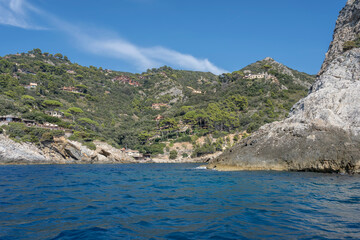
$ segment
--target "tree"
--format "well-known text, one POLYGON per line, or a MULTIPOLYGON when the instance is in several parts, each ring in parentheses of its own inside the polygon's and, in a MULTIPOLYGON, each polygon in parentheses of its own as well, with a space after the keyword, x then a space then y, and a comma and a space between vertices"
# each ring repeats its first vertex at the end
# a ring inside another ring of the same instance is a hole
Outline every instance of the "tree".
POLYGON ((21 98, 21 99, 25 106, 26 105, 31 105, 29 106, 33 107, 35 100, 35 98, 31 96, 27 95, 23 95, 21 98))
POLYGON ((79 84, 75 86, 79 91, 83 93, 87 93, 87 86, 83 85, 84 84, 79 84))
POLYGON ((85 126, 86 128, 90 128, 91 130, 96 131, 96 130, 99 125, 99 123, 95 121, 88 118, 81 118, 76 121, 81 125, 85 126))
POLYGON ((63 57, 64 56, 60 53, 57 53, 53 56, 59 59, 62 59, 63 57))
POLYGON ((67 112, 70 113, 73 118, 73 121, 75 121, 75 116, 79 115, 79 114, 83 113, 83 110, 80 108, 76 107, 72 107, 68 109, 67 112))
POLYGON ((60 102, 55 100, 44 100, 42 104, 45 107, 50 109, 51 111, 52 114, 54 110, 56 108, 62 107, 64 105, 60 102))

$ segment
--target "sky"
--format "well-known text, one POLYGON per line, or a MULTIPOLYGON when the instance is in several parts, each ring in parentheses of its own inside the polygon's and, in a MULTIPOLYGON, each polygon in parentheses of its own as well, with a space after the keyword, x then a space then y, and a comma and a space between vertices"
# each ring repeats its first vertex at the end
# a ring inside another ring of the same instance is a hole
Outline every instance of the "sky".
POLYGON ((339 11, 345 6, 346 0, 272 0, 110 0, 0 0, 0 56, 24 52, 37 48, 50 53, 62 53, 72 61, 85 66, 93 66, 122 71, 140 73, 148 69, 165 65, 178 69, 204 71, 219 74, 238 70, 253 62, 270 57, 294 69, 311 74, 316 74, 319 70, 329 46, 339 11))

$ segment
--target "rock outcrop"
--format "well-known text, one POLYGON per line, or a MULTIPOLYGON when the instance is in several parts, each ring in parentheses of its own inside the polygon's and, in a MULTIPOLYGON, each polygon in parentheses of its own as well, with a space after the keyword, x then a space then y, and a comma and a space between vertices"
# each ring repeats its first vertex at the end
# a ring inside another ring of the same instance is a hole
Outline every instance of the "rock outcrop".
POLYGON ((43 153, 40 149, 35 146, 31 144, 21 144, 14 141, 8 138, 3 135, 0 135, 0 164, 8 164, 10 163, 15 164, 30 163, 28 164, 37 163, 52 163, 45 157, 43 153))
POLYGON ((208 167, 226 170, 282 170, 305 171, 337 172, 360 173, 360 49, 357 48, 344 52, 342 47, 345 42, 354 39, 360 31, 360 1, 349 0, 345 8, 341 11, 336 26, 333 39, 318 78, 311 88, 308 96, 298 102, 293 108, 289 116, 286 120, 269 124, 262 127, 250 137, 244 140, 238 145, 223 154, 211 163, 208 167))
POLYGON ((51 143, 45 143, 40 146, 35 146, 34 144, 26 143, 18 143, 1 134, 0 136, 0 164, 73 164, 118 163, 137 163, 138 161, 106 143, 98 141, 95 141, 96 150, 91 150, 85 146, 78 142, 69 140, 63 137, 55 138, 51 143))

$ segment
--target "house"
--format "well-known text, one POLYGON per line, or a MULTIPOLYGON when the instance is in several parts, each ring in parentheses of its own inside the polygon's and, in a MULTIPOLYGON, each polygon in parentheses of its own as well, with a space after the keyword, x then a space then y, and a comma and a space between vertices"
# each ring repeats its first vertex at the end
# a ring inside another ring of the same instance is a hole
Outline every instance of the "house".
POLYGON ((58 125, 46 122, 46 123, 43 124, 43 127, 53 129, 57 129, 58 127, 58 125))
POLYGON ((64 117, 64 114, 62 112, 58 111, 45 111, 45 114, 49 115, 53 117, 62 118, 64 117))
POLYGON ((35 120, 33 120, 23 119, 22 122, 26 124, 28 127, 32 126, 36 126, 37 125, 35 120))
POLYGON ((35 88, 39 85, 36 83, 31 83, 28 85, 24 85, 24 89, 25 88, 30 90, 31 89, 37 89, 35 88))
POLYGON ((263 74, 253 74, 255 75, 251 74, 247 75, 244 77, 247 79, 258 79, 265 78, 265 74, 261 73, 263 74))
POLYGON ((67 70, 66 72, 69 74, 76 74, 76 72, 72 70, 67 70))
POLYGON ((136 159, 137 158, 141 158, 143 157, 143 153, 142 155, 138 150, 135 150, 127 149, 125 152, 127 155, 132 157, 136 159))
POLYGON ((160 110, 162 108, 160 107, 165 107, 169 108, 171 107, 167 104, 163 103, 156 103, 152 104, 152 109, 156 110, 160 110))
POLYGON ((22 122, 22 119, 18 117, 11 115, 8 115, 4 116, 0 116, 0 121, 5 122, 22 122))
POLYGON ((63 86, 65 87, 61 88, 61 90, 69 92, 80 93, 79 89, 75 87, 70 86, 70 87, 63 86))

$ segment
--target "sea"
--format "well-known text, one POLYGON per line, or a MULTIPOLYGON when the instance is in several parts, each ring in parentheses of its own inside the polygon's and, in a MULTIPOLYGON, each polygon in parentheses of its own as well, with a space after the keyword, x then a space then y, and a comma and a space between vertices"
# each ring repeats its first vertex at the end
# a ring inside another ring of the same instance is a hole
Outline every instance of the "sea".
POLYGON ((0 166, 0 239, 135 239, 298 239, 360 239, 360 177, 356 175, 263 171, 221 172, 203 169, 197 164, 120 164, 118 165, 38 165, 0 166))

